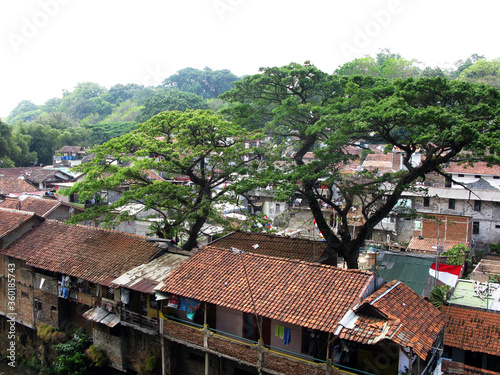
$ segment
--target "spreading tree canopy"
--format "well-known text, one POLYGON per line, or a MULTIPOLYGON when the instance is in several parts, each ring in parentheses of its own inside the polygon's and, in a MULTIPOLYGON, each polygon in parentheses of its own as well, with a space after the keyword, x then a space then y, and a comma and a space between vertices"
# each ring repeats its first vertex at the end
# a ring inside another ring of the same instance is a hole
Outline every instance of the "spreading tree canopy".
POLYGON ((94 149, 95 157, 92 162, 80 165, 77 170, 85 174, 85 179, 69 190, 67 194, 77 193, 81 200, 89 200, 103 192, 119 191, 119 198, 107 206, 94 206, 81 215, 73 217, 73 223, 86 219, 98 219, 109 224, 125 220, 141 219, 137 214, 125 208, 130 203, 143 204, 143 211, 153 210, 155 219, 152 229, 162 238, 174 238, 180 229, 185 231, 187 239, 181 247, 188 251, 196 246, 204 224, 211 220, 218 221, 223 220, 216 206, 235 198, 230 191, 238 185, 238 176, 247 174, 256 167, 257 156, 243 142, 252 139, 245 129, 228 121, 208 110, 184 111, 165 111, 153 117, 137 129, 118 138, 113 139, 94 149), (189 177, 190 184, 178 184, 173 182, 180 176, 189 177), (161 175, 163 179, 149 178, 151 169, 161 175))
POLYGON ((349 268, 356 268, 359 250, 374 227, 395 208, 402 194, 431 173, 443 173, 442 168, 451 161, 466 160, 470 162, 481 159, 496 163, 500 137, 499 116, 500 96, 498 90, 489 86, 458 81, 450 81, 440 77, 398 80, 390 80, 368 76, 355 76, 349 77, 324 73, 309 63, 302 65, 293 63, 283 67, 262 68, 260 74, 248 76, 233 84, 237 87, 221 97, 233 103, 229 111, 232 121, 248 128, 263 128, 268 135, 274 137, 276 146, 268 157, 269 165, 260 171, 259 181, 265 184, 271 183, 278 187, 278 196, 291 197, 298 192, 304 196, 315 220, 327 243, 331 260, 337 252, 344 258, 349 268), (352 148, 362 148, 363 143, 375 139, 388 145, 387 150, 398 149, 402 155, 402 169, 394 173, 381 174, 376 171, 346 171, 345 166, 355 157, 352 148), (321 210, 323 202, 329 205, 339 220, 337 231, 330 227, 321 210), (354 208, 360 209, 363 217, 354 235, 349 230, 349 212, 354 208), (307 152, 314 152, 315 161, 307 163, 305 158, 307 152))

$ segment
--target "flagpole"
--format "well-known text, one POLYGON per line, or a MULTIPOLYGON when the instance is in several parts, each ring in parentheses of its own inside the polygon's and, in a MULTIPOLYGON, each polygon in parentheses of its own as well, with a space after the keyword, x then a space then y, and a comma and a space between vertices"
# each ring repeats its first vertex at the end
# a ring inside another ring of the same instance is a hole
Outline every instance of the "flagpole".
POLYGON ((244 257, 243 251, 238 249, 234 247, 231 247, 231 251, 234 253, 238 253, 242 256, 240 257, 244 272, 245 277, 249 291, 256 320, 259 332, 259 336, 261 341, 263 338, 262 334, 262 330, 260 320, 257 314, 256 306, 251 287, 249 281, 248 275, 244 261, 243 257, 244 257))

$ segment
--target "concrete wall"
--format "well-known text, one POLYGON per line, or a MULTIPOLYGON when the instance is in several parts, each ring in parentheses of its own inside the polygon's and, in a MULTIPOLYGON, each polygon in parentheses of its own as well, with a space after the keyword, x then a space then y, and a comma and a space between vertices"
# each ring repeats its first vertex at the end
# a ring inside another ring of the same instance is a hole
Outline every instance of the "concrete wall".
POLYGON ((302 341, 302 329, 301 327, 273 320, 271 322, 271 346, 275 348, 282 349, 293 352, 297 353, 301 353, 302 341), (291 329, 291 337, 289 345, 283 345, 283 339, 276 335, 276 327, 277 325, 291 329))
POLYGON ((217 306, 216 321, 216 330, 232 334, 241 337, 243 332, 243 313, 240 311, 220 306, 217 306))

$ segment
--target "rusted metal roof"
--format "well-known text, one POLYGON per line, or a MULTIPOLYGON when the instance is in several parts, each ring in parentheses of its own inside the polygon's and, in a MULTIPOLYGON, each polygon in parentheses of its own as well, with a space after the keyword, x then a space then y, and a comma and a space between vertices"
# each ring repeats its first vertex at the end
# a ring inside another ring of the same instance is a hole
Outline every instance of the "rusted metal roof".
POLYGON ((117 278, 110 283, 113 288, 122 287, 140 292, 149 294, 153 292, 155 287, 173 271, 177 267, 190 257, 178 254, 167 253, 148 263, 136 267, 117 278))
POLYGON ((104 309, 100 307, 96 307, 89 310, 82 315, 85 319, 104 324, 111 328, 115 326, 120 322, 120 318, 118 315, 111 313, 104 309))

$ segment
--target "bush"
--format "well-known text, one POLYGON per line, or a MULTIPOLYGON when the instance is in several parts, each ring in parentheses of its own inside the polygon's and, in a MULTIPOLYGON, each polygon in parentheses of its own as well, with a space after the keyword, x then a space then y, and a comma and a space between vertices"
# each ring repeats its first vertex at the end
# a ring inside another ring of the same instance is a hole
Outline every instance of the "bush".
POLYGON ((91 345, 86 351, 86 353, 90 360, 94 363, 95 367, 101 368, 107 365, 109 359, 108 358, 104 350, 104 349, 94 345, 91 345))
POLYGON ((466 246, 462 244, 459 244, 454 246, 448 250, 442 253, 441 255, 449 257, 447 259, 447 264, 450 265, 463 265, 465 260, 466 261, 470 261, 470 260, 466 258, 470 251, 470 249, 466 246))

